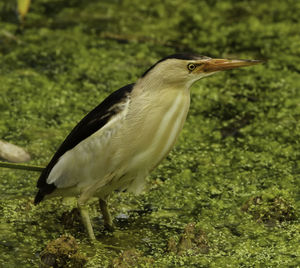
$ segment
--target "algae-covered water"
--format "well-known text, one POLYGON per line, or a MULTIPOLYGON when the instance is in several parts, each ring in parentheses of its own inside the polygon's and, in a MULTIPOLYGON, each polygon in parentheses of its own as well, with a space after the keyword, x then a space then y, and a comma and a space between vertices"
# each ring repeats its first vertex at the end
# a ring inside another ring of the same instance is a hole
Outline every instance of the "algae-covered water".
POLYGON ((120 0, 108 1, 78 1, 41 0, 32 2, 23 26, 18 25, 13 2, 0 2, 0 138, 25 148, 32 156, 31 164, 45 166, 66 135, 83 116, 113 91, 136 80, 147 68, 161 58, 175 52, 188 51, 208 56, 267 60, 265 64, 218 74, 200 81, 193 86, 190 112, 182 133, 173 151, 151 175, 147 192, 141 195, 115 194, 109 202, 116 226, 114 234, 104 231, 97 201, 92 201, 90 208, 97 242, 90 244, 79 220, 69 213, 75 205, 72 200, 51 199, 35 207, 32 202, 36 189, 37 172, 0 169, 0 267, 39 267, 41 253, 48 243, 64 234, 70 234, 76 238, 81 253, 87 257, 87 267, 300 267, 300 226, 299 219, 300 189, 300 2, 295 0, 237 1, 233 0, 213 1, 157 1, 120 0))

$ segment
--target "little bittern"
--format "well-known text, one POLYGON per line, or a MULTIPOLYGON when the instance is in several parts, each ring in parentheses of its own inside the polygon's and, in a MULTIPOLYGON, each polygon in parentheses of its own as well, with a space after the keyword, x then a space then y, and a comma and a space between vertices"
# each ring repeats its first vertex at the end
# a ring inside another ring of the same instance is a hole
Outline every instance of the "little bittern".
POLYGON ((240 60, 214 59, 209 57, 186 54, 175 54, 158 61, 139 78, 136 83, 125 86, 114 92, 82 119, 74 128, 61 145, 39 178, 37 185, 39 190, 35 198, 35 204, 41 202, 44 197, 61 196, 73 196, 78 197, 78 206, 85 226, 91 239, 95 238, 86 203, 92 197, 98 197, 106 228, 112 228, 112 221, 108 210, 106 201, 111 193, 116 190, 126 190, 136 193, 141 192, 145 184, 145 179, 148 175, 166 156, 173 147, 186 119, 190 103, 190 88, 194 82, 219 71, 254 65, 262 62, 255 60, 240 60))

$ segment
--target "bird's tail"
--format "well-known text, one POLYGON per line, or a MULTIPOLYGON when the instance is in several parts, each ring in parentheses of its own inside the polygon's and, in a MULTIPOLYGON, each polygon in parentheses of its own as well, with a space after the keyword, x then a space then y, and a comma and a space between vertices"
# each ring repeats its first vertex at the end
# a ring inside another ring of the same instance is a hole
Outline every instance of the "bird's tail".
POLYGON ((45 195, 40 191, 42 190, 39 190, 35 197, 34 202, 35 205, 39 204, 43 199, 45 195))

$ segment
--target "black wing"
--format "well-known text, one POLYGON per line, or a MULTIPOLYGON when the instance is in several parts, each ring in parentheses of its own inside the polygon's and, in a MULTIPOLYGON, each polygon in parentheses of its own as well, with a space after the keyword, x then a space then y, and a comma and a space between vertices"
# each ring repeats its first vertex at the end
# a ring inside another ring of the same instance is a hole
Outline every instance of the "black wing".
POLYGON ((83 118, 75 127, 66 138, 52 158, 48 165, 42 172, 38 180, 37 185, 39 190, 35 198, 34 204, 37 204, 42 201, 43 197, 48 194, 54 191, 56 187, 54 184, 48 184, 46 181, 52 169, 63 154, 73 148, 82 141, 100 129, 109 121, 111 117, 118 113, 120 108, 117 104, 128 98, 128 94, 133 90, 134 84, 130 84, 125 86, 114 92, 110 95, 100 104, 96 107, 83 118))

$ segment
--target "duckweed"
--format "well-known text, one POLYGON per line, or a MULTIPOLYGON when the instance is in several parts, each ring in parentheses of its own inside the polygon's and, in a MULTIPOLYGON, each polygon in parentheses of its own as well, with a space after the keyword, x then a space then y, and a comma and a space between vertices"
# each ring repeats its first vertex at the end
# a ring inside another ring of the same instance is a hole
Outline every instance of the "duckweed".
POLYGON ((65 234, 73 235, 87 259, 86 267, 110 267, 125 262, 138 267, 298 267, 300 262, 300 226, 299 222, 300 188, 300 78, 300 47, 299 24, 300 2, 292 0, 240 1, 229 0, 151 1, 126 0, 80 1, 41 0, 32 2, 21 29, 18 25, 14 3, 2 1, 0 5, 0 138, 23 147, 32 155, 32 164, 45 166, 66 135, 83 116, 113 91, 136 80, 149 66, 164 56, 176 52, 189 51, 213 57, 263 59, 267 62, 260 66, 225 72, 200 81, 191 88, 191 108, 186 124, 174 149, 150 177, 148 191, 142 195, 116 194, 110 199, 110 207, 117 227, 114 233, 105 232, 96 200, 92 200, 90 209, 97 240, 94 244, 90 243, 76 215, 66 220, 65 215, 74 208, 74 201, 68 202, 58 199, 48 200, 37 206, 32 205, 38 173, 0 169, 0 267, 39 267, 41 253, 49 242, 65 234), (186 227, 194 223, 199 235, 187 232, 186 227), (201 243, 195 238, 202 237, 201 243))

